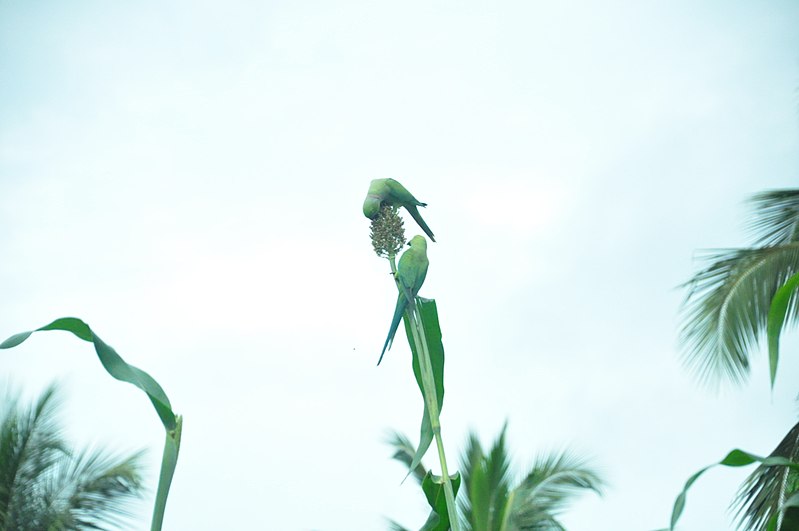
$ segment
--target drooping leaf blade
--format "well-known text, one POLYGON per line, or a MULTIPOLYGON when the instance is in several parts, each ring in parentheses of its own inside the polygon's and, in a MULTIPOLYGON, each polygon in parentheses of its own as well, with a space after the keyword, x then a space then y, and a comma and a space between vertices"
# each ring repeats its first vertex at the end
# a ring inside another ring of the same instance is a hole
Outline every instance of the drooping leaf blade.
POLYGON ((49 324, 30 332, 25 332, 12 336, 0 344, 0 349, 6 349, 19 345, 29 337, 33 332, 59 330, 68 332, 85 341, 93 343, 100 362, 111 376, 118 380, 133 384, 148 395, 166 430, 174 430, 176 426, 176 419, 168 398, 162 388, 150 375, 134 366, 127 364, 115 350, 100 339, 85 322, 77 318, 68 317, 58 319, 49 324))
POLYGON ((717 466, 738 467, 746 466, 758 462, 765 466, 782 466, 789 467, 795 470, 799 470, 799 463, 794 462, 784 457, 778 456, 761 457, 739 449, 735 449, 730 452, 719 462, 702 468, 688 479, 683 489, 676 499, 673 508, 669 530, 673 531, 675 526, 684 510, 688 490, 694 483, 699 478, 708 470, 717 466))
POLYGON ((113 378, 134 385, 146 394, 156 411, 166 432, 166 438, 151 530, 161 531, 167 497, 177 462, 183 420, 173 412, 170 401, 161 386, 146 372, 125 362, 121 356, 109 345, 100 339, 83 320, 72 317, 58 319, 49 324, 34 330, 13 335, 0 344, 0 349, 6 349, 18 346, 36 332, 57 330, 69 332, 80 339, 92 343, 102 365, 113 378))

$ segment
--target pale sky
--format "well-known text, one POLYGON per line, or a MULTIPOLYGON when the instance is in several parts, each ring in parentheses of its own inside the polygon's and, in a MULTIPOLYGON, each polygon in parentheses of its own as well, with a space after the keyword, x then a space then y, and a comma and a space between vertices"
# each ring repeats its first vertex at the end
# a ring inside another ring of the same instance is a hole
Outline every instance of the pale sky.
MULTIPOLYGON (((698 269, 697 249, 747 245, 745 198, 766 188, 796 187, 799 164, 799 5, 792 2, 472 2, 72 2, 0 0, 0 334, 3 338, 63 316, 82 317, 127 360, 154 375, 185 419, 182 450, 164 524, 167 531, 272 530, 385 530, 385 516, 417 529, 429 513, 424 498, 382 442, 386 429, 400 429, 416 439, 422 407, 403 336, 375 368, 397 296, 385 262, 373 255, 361 204, 371 178, 395 177, 429 205, 422 213, 439 240, 429 248, 430 268, 420 295, 437 299, 447 359, 443 431, 452 469, 470 428, 489 445, 507 418, 509 447, 521 472, 537 453, 568 446, 592 459, 611 483, 604 498, 587 495, 562 518, 571 531, 643 531, 667 526, 673 501, 689 475, 736 447, 767 455, 796 421, 797 336, 787 333, 776 392, 769 394, 765 355, 756 356, 751 380, 741 388, 705 389, 680 365, 677 338, 682 283, 698 269)), ((153 492, 164 432, 144 394, 105 375, 90 345, 61 333, 48 333, 2 355, 0 378, 12 380, 33 394, 56 378, 65 384, 70 435, 76 440, 129 449, 148 447, 153 492)), ((730 530, 727 506, 750 469, 710 471, 690 492, 681 531, 730 530)), ((136 528, 149 529, 149 504, 136 528)), ((432 449, 425 462, 438 468, 432 449)), ((408 236, 419 232, 408 218, 408 236)))

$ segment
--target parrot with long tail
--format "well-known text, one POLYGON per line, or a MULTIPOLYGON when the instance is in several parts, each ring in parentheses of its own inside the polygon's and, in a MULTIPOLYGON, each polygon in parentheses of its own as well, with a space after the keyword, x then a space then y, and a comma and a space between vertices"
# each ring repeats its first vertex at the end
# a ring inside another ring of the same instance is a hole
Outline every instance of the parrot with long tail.
POLYGON ((378 214, 382 205, 385 204, 404 207, 430 239, 435 242, 434 235, 421 216, 417 207, 425 207, 426 203, 421 202, 414 197, 404 186, 394 179, 386 178, 384 179, 376 179, 371 181, 367 195, 363 205, 363 212, 366 217, 373 220, 378 214))
POLYGON ((412 238, 409 243, 410 248, 405 251, 400 258, 397 269, 396 277, 400 291, 397 301, 389 332, 378 362, 379 366, 386 351, 391 345, 403 315, 410 302, 414 300, 425 279, 429 264, 427 253, 427 242, 423 236, 417 235, 412 238))

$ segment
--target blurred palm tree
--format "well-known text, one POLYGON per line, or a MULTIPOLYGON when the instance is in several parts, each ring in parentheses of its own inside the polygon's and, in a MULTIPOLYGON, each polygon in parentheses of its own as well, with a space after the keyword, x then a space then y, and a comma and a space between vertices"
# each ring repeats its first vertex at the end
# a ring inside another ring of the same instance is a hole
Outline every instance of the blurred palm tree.
POLYGON ((21 406, 17 395, 5 397, 0 414, 0 531, 60 531, 112 529, 124 525, 129 517, 128 505, 142 493, 141 470, 141 452, 125 457, 115 456, 106 451, 85 449, 73 452, 66 443, 56 419, 59 403, 55 386, 49 386, 32 406, 21 406))
MULTIPOLYGON (((754 214, 749 226, 754 238, 754 246, 747 248, 718 250, 708 253, 705 259, 709 264, 684 285, 689 290, 683 306, 684 311, 681 335, 685 363, 705 381, 716 382, 726 379, 734 383, 742 383, 748 375, 750 366, 749 358, 766 329, 769 309, 775 293, 792 276, 799 272, 799 189, 770 191, 755 195, 752 199, 754 214)), ((799 316, 799 307, 795 298, 790 309, 791 322, 799 316)))
MULTIPOLYGON (((793 276, 799 272, 799 189, 767 191, 756 195, 751 199, 754 214, 749 226, 755 240, 752 247, 711 252, 706 258, 709 264, 686 283, 688 294, 685 301, 681 340, 686 364, 705 382, 717 383, 726 380, 738 385, 744 381, 750 371, 750 357, 766 331, 769 311, 774 294, 793 276)), ((739 528, 754 531, 766 531, 769 520, 780 511, 789 496, 799 491, 799 474, 785 466, 760 466, 747 478, 733 504, 737 509, 739 528)), ((799 461, 799 424, 796 424, 771 454, 799 461)), ((799 509, 789 508, 779 516, 778 530, 786 531, 799 529, 799 509)), ((799 313, 799 300, 794 296, 789 304, 788 321, 795 323, 799 313)))
MULTIPOLYGON (((558 519, 576 497, 587 490, 600 494, 605 482, 598 473, 587 466, 587 462, 566 451, 540 455, 526 474, 520 475, 513 471, 505 442, 505 425, 487 454, 475 434, 469 433, 465 450, 461 457, 462 484, 465 495, 458 496, 459 510, 466 531, 557 531, 566 529, 558 519)), ((406 436, 394 431, 387 441, 395 449, 394 458, 410 466, 415 450, 406 436)), ((421 464, 411 473, 420 483, 426 473, 426 469, 421 464)), ((390 528, 396 531, 405 530, 402 526, 390 521, 390 528)))

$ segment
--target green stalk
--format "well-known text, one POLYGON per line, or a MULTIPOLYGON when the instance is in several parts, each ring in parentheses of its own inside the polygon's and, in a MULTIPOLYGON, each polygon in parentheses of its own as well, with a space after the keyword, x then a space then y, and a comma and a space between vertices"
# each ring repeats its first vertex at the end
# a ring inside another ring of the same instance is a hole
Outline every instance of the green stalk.
MULTIPOLYGON (((406 311, 410 321, 414 341, 418 347, 419 357, 419 365, 424 391, 424 397, 436 443, 438 452, 450 526, 451 531, 461 531, 455 503, 455 498, 448 469, 441 431, 440 418, 435 383, 429 351, 420 312, 419 312, 415 299, 406 311)), ((396 281, 396 268, 394 255, 389 255, 389 261, 396 281)))
POLYGON ((182 416, 176 416, 176 429, 167 431, 158 487, 155 502, 152 522, 151 525, 151 531, 161 531, 165 514, 166 502, 173 477, 179 453, 182 428, 182 416))
POLYGON ((415 300, 412 309, 409 313, 414 340, 420 348, 421 354, 419 358, 422 381, 425 391, 425 395, 432 428, 436 441, 440 463, 448 514, 452 531, 459 531, 460 527, 455 503, 455 499, 450 477, 448 470, 441 429, 435 384, 429 352, 425 335, 419 312, 415 300))

